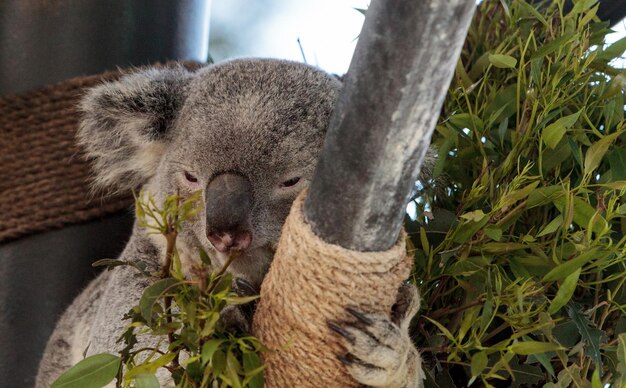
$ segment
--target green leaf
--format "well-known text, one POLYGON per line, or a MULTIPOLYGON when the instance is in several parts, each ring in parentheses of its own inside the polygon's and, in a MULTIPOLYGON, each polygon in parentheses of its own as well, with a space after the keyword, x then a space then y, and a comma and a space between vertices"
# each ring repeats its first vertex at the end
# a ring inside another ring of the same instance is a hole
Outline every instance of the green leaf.
POLYGON ((608 85, 602 95, 597 98, 603 100, 608 100, 613 98, 622 93, 626 88, 626 74, 619 74, 613 78, 608 85))
POLYGON ((566 133, 566 130, 570 129, 576 122, 581 113, 581 111, 576 112, 576 113, 560 118, 553 123, 544 128, 542 134, 542 138, 545 144, 551 149, 555 149, 558 144, 566 133))
POLYGON ((539 13, 536 8, 529 4, 524 1, 521 1, 517 3, 518 6, 533 15, 534 18, 541 22, 544 26, 545 27, 549 27, 549 26, 544 16, 539 13))
POLYGON ((593 248, 582 253, 578 256, 574 258, 564 262, 558 265, 545 275, 542 280, 546 282, 558 280, 565 278, 579 269, 588 262, 594 258, 607 253, 603 251, 599 252, 599 248, 593 248))
POLYGON ((264 385, 264 380, 263 371, 264 367, 261 359, 258 354, 252 352, 248 352, 243 354, 243 366, 244 372, 246 376, 246 382, 250 388, 262 388, 264 385))
POLYGON ((468 220, 468 221, 479 222, 484 219, 486 215, 481 209, 469 212, 468 212, 461 215, 460 218, 468 220))
POLYGON ((154 374, 160 368, 168 364, 173 361, 176 357, 178 353, 171 352, 173 353, 166 353, 160 356, 153 361, 149 362, 145 361, 142 363, 129 370, 125 375, 126 378, 134 378, 142 374, 154 374))
POLYGON ((515 68, 518 60, 508 55, 498 54, 489 54, 489 59, 490 63, 499 68, 515 68))
POLYGON ((559 166, 563 167, 563 163, 568 163, 572 158, 572 152, 568 142, 561 141, 557 145, 555 149, 551 149, 547 147, 543 150, 542 157, 542 171, 545 176, 550 172, 556 167, 559 166))
POLYGON ((520 200, 524 199, 529 196, 529 194, 533 192, 537 187, 540 183, 540 181, 536 181, 529 184, 523 188, 512 192, 502 199, 500 206, 504 208, 504 207, 508 207, 512 205, 520 200))
POLYGON ((211 262, 210 258, 204 249, 200 248, 198 248, 199 252, 199 255, 203 264, 211 266, 211 262))
POLYGON ((150 373, 141 373, 134 378, 135 382, 135 388, 160 388, 159 382, 155 375, 150 373))
MULTIPOLYGON (((607 226, 606 220, 585 200, 575 196, 572 201, 573 209, 573 222, 580 226, 582 228, 587 228, 593 219, 594 223, 591 230, 597 233, 601 233, 607 226)), ((553 201, 555 205, 563 215, 565 211, 566 202, 565 198, 559 198, 553 201)))
POLYGON ((117 259, 102 259, 96 261, 92 263, 92 267, 97 267, 104 266, 108 268, 106 269, 111 269, 118 266, 121 266, 130 265, 125 261, 117 259))
POLYGON ((579 278, 581 271, 581 267, 573 273, 567 276, 559 288, 557 292, 548 309, 548 313, 553 314, 562 308, 571 298, 576 288, 579 278))
POLYGON ((509 363, 510 370, 513 372, 512 375, 513 383, 512 381, 511 388, 513 388, 522 386, 527 387, 534 387, 539 385, 539 382, 543 381, 545 378, 543 371, 539 367, 525 364, 520 364, 517 356, 514 356, 509 363))
POLYGON ((618 181, 626 181, 626 148, 619 147, 615 147, 612 151, 608 156, 609 165, 612 173, 613 180, 618 181))
POLYGON ((225 342, 225 339, 214 338, 209 340, 203 344, 201 352, 202 358, 202 365, 206 364, 212 359, 213 355, 219 348, 221 344, 225 342))
POLYGON ((599 369, 596 368, 593 373, 592 375, 592 379, 591 384, 592 382, 592 388, 602 388, 603 386, 600 377, 599 369))
POLYGON ((471 360, 471 364, 470 368, 472 377, 480 375, 483 370, 487 367, 488 363, 488 359, 487 355, 485 351, 479 351, 472 356, 471 360))
POLYGON ((229 296, 224 299, 230 304, 233 305, 240 305, 249 303, 260 298, 260 297, 261 296, 258 295, 254 296, 243 297, 235 296, 229 296))
POLYGON ((559 215, 553 219, 550 223, 543 228, 537 236, 538 237, 540 237, 553 233, 561 227, 563 223, 563 215, 559 215))
POLYGON ((453 334, 444 326, 440 323, 426 316, 423 318, 425 318, 436 326, 448 339, 454 342, 455 338, 453 334))
POLYGON ((588 174, 594 171, 600 164, 605 154, 610 146, 617 137, 621 135, 622 132, 617 132, 612 134, 611 134, 604 137, 600 140, 591 145, 587 150, 585 157, 584 168, 584 173, 588 174))
POLYGON ((551 356, 552 352, 547 353, 539 353, 529 356, 525 364, 530 364, 534 362, 534 360, 538 361, 549 374, 554 378, 555 374, 554 369, 551 362, 551 356))
POLYGON ((51 388, 101 388, 113 381, 120 367, 121 358, 110 354, 103 353, 87 357, 65 372, 51 385, 51 388))
POLYGON ((607 47, 597 55, 597 59, 605 61, 610 61, 614 59, 622 56, 626 50, 626 36, 607 47))
POLYGON ((618 335, 617 354, 617 358, 618 364, 616 369, 620 374, 620 378, 617 386, 622 387, 626 384, 626 333, 622 333, 618 335))
POLYGON ((578 14, 587 10, 594 6, 598 1, 599 0, 580 0, 576 2, 575 2, 574 6, 570 12, 570 14, 578 14))
POLYGON ((582 151, 579 146, 577 142, 570 136, 566 136, 571 152, 578 165, 582 168, 583 166, 583 162, 582 151))
POLYGON ((568 42, 573 39, 577 36, 573 33, 568 33, 563 35, 562 35, 557 38, 553 40, 549 43, 541 47, 531 56, 530 60, 537 58, 542 58, 556 51, 561 47, 565 47, 568 42))
POLYGON ((544 353, 561 349, 563 348, 560 345, 546 342, 530 341, 525 342, 518 342, 509 346, 509 350, 516 354, 521 355, 528 355, 540 353, 544 353))
POLYGON ((465 242, 475 234, 481 229, 488 223, 489 219, 488 217, 484 217, 481 221, 477 222, 467 222, 463 224, 456 228, 454 236, 454 241, 461 244, 465 242))
POLYGON ((484 131, 484 124, 482 120, 478 117, 474 115, 467 113, 461 113, 449 117, 448 122, 454 126, 455 128, 460 130, 466 128, 477 131, 481 133, 484 131))
POLYGON ((484 230, 485 234, 490 238, 495 241, 499 241, 502 237, 502 229, 494 225, 488 225, 484 230))
POLYGON ((602 186, 610 188, 616 190, 626 190, 626 180, 621 180, 623 181, 615 181, 607 183, 603 185, 602 186))
POLYGON ((435 179, 443 173, 447 158, 448 158, 448 153, 453 147, 455 143, 455 138, 451 136, 446 138, 439 148, 438 151, 438 156, 434 166, 432 174, 432 178, 435 179))
POLYGON ((601 343, 606 340, 606 334, 592 323, 582 311, 582 307, 577 305, 572 305, 568 307, 568 314, 576 326, 581 335, 585 345, 585 352, 591 359, 595 363, 597 368, 602 368, 602 361, 600 349, 601 347, 601 343))
POLYGON ((557 324, 552 331, 554 336, 558 342, 564 346, 571 348, 575 346, 580 340, 580 334, 576 326, 572 320, 566 320, 561 323, 557 324))
POLYGON ((153 309, 159 298, 166 292, 172 292, 174 287, 178 282, 178 280, 174 278, 166 278, 157 281, 153 284, 145 289, 141 297, 139 304, 140 311, 142 316, 150 326, 152 322, 153 309))
POLYGON ((235 355, 229 350, 226 356, 226 369, 225 373, 229 377, 231 386, 235 388, 241 388, 241 381, 239 376, 242 372, 241 366, 235 355))
POLYGON ((223 374, 226 367, 226 355, 224 351, 217 349, 219 350, 215 351, 211 360, 211 364, 214 370, 214 373, 219 376, 219 375, 223 374))
POLYGON ((527 245, 522 243, 505 242, 499 243, 501 242, 491 242, 483 245, 482 250, 483 252, 501 254, 511 252, 518 250, 523 249, 527 247, 527 245))
POLYGON ((547 204, 555 200, 564 196, 565 192, 564 188, 560 185, 549 186, 540 188, 535 190, 530 193, 527 202, 527 209, 547 204))
POLYGON ((489 122, 493 123, 495 122, 499 122, 516 113, 517 89, 517 85, 510 85, 501 89, 500 89, 487 105, 484 112, 483 117, 487 117, 489 122))

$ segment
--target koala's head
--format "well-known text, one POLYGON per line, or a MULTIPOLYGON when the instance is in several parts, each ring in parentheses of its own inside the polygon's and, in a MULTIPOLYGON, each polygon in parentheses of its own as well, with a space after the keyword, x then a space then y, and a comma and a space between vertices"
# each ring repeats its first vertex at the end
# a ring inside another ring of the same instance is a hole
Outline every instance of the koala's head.
POLYGON ((129 75, 91 90, 82 101, 83 119, 78 138, 94 162, 96 186, 126 190, 142 187, 159 198, 176 191, 185 196, 199 190, 203 191, 204 209, 194 222, 188 222, 178 238, 182 246, 205 248, 219 265, 223 262, 231 249, 245 252, 234 264, 234 270, 244 273, 262 271, 269 265, 268 253, 261 254, 274 246, 278 239, 282 225, 296 196, 310 182, 324 138, 325 131, 341 85, 336 78, 318 69, 300 63, 265 59, 233 60, 191 72, 181 68, 153 69, 129 75))

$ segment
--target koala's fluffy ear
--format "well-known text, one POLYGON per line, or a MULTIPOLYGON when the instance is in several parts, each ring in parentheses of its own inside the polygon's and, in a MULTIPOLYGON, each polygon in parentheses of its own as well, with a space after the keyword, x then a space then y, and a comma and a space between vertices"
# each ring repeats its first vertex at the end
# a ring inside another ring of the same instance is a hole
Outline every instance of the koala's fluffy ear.
POLYGON ((77 135, 78 141, 85 149, 87 155, 93 159, 94 183, 96 187, 119 191, 137 188, 154 174, 168 142, 172 137, 172 127, 186 98, 188 84, 192 74, 181 67, 174 68, 152 69, 124 76, 118 81, 103 84, 90 90, 81 101, 82 121, 77 135))

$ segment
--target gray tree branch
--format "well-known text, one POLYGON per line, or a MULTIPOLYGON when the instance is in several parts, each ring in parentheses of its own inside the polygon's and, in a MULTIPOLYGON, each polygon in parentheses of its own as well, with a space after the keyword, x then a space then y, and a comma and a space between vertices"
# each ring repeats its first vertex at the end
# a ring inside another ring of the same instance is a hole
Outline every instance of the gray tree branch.
POLYGON ((421 162, 425 154, 475 8, 475 0, 408 0, 402 1, 376 0, 371 3, 342 91, 329 127, 325 145, 304 208, 305 217, 317 235, 325 241, 358 251, 381 251, 390 248, 397 240, 402 223, 405 207, 415 183, 421 162))

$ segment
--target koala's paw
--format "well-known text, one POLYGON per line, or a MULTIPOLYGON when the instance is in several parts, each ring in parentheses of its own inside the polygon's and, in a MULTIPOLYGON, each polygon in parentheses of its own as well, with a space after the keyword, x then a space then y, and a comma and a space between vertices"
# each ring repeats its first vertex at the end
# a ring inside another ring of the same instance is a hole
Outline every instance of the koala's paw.
POLYGON ((416 288, 408 283, 400 288, 396 303, 392 308, 391 319, 383 314, 366 314, 350 307, 346 310, 357 319, 355 323, 328 323, 329 328, 340 336, 341 342, 347 352, 337 357, 345 365, 355 380, 364 385, 378 387, 421 387, 424 375, 421 368, 421 358, 409 336, 409 327, 411 319, 419 309, 419 298, 416 288))
MULTIPOLYGON (((235 332, 243 334, 247 334, 251 332, 251 323, 256 305, 256 301, 255 301, 242 305, 230 305, 223 309, 220 315, 220 320, 229 331, 235 332)), ((241 278, 235 278, 233 281, 232 289, 239 297, 246 297, 258 295, 259 292, 257 288, 247 281, 241 278)))

